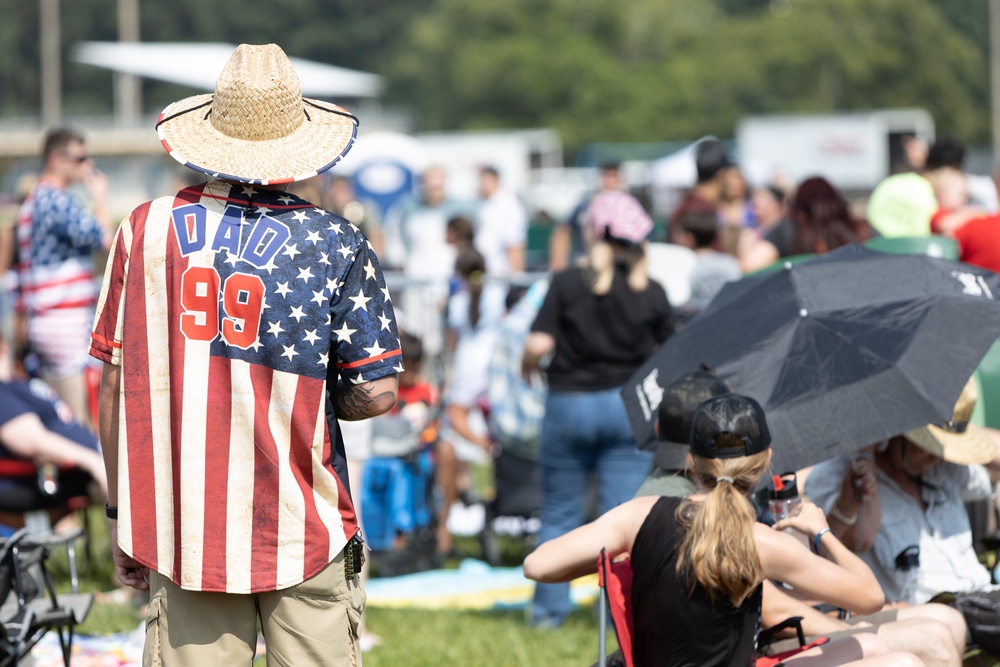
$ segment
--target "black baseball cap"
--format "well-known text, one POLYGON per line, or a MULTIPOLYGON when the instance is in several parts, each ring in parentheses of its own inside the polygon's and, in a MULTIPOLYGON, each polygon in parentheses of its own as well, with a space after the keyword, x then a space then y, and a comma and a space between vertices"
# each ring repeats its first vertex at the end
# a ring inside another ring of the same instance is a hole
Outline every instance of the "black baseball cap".
POLYGON ((732 393, 728 393, 710 399, 699 405, 693 416, 690 437, 690 450, 692 454, 705 458, 720 459, 748 456, 762 452, 768 449, 771 439, 763 408, 752 398, 732 393), (716 445, 718 439, 721 434, 728 434, 741 441, 741 445, 716 445))
POLYGON ((658 412, 659 442, 655 457, 657 467, 668 470, 678 470, 684 468, 693 415, 697 407, 710 398, 730 392, 729 386, 715 374, 704 370, 700 370, 686 374, 666 387, 658 412))

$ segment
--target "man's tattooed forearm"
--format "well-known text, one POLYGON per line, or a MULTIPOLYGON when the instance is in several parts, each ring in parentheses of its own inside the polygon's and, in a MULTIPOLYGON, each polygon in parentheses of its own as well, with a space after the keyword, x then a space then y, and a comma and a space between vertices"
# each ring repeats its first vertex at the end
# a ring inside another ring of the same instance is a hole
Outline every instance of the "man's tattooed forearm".
POLYGON ((368 418, 382 413, 390 409, 395 402, 395 391, 385 391, 383 387, 362 384, 360 385, 342 385, 338 387, 335 404, 337 417, 347 421, 354 421, 368 418))

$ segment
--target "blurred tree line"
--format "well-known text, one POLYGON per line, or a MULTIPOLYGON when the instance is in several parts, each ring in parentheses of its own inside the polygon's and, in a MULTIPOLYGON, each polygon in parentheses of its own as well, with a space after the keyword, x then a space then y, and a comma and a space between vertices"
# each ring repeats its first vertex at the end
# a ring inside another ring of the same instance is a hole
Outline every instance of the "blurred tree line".
MULTIPOLYGON (((385 77, 384 105, 411 109, 421 130, 553 126, 571 149, 592 141, 654 141, 686 139, 709 133, 731 138, 738 118, 749 114, 923 106, 933 114, 939 130, 972 143, 989 143, 988 0, 508 0, 499 3, 476 0, 301 0, 225 2, 198 0, 141 3, 141 38, 150 41, 278 42, 290 55, 377 73, 385 77)), ((70 62, 69 51, 79 41, 117 39, 116 0, 65 0, 61 3, 64 52, 64 107, 67 115, 110 114, 113 107, 112 76, 106 71, 70 62)), ((7 117, 36 115, 39 104, 39 0, 0 0, 0 114, 7 117)), ((143 85, 145 111, 155 113, 171 101, 196 91, 148 80, 143 85)))

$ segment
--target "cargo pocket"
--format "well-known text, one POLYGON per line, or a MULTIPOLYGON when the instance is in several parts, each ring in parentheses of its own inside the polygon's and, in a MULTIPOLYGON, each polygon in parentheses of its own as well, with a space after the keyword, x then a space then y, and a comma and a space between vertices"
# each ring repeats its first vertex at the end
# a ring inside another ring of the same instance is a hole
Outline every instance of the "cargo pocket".
POLYGON ((346 609, 348 622, 350 654, 350 665, 353 667, 359 667, 361 664, 361 645, 360 641, 361 619, 361 611, 353 605, 347 604, 346 609))
POLYGON ((162 596, 166 592, 161 588, 150 601, 147 612, 145 626, 145 642, 142 661, 143 667, 161 667, 162 661, 161 641, 163 633, 162 623, 165 619, 163 617, 162 596))

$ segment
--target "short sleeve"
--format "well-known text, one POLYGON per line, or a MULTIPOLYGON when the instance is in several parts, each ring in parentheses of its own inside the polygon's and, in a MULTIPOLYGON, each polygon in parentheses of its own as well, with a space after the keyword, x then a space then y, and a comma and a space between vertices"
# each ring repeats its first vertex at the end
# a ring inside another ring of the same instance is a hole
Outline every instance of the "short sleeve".
POLYGON ((556 337, 559 327, 559 321, 561 310, 562 294, 565 290, 568 272, 563 272, 554 277, 547 292, 531 328, 532 332, 546 333, 556 337))
POLYGON ((122 345, 123 319, 129 255, 132 235, 131 218, 123 221, 116 233, 112 246, 112 253, 108 261, 97 308, 94 326, 91 337, 90 355, 97 359, 113 365, 122 365, 122 345))
POLYGON ((29 413, 33 411, 30 405, 7 383, 0 383, 0 427, 19 416, 29 413))
POLYGON ((808 500, 827 512, 828 514, 838 497, 842 480, 850 465, 850 459, 842 457, 823 462, 814 466, 807 479, 803 491, 808 500))
POLYGON ((400 344, 390 295, 377 258, 366 238, 359 235, 360 242, 351 263, 342 278, 339 294, 331 303, 331 346, 337 360, 336 366, 343 380, 357 384, 395 374, 403 370, 400 344))
POLYGON ((522 247, 526 244, 528 225, 528 218, 525 209, 517 199, 512 195, 510 201, 510 208, 506 226, 504 228, 504 248, 522 247))
POLYGON ((658 343, 662 343, 668 339, 675 331, 675 318, 667 296, 665 291, 661 285, 655 282, 651 281, 650 288, 653 292, 655 315, 654 334, 658 343))
POLYGON ((461 291, 454 294, 449 298, 447 306, 447 317, 448 327, 453 330, 460 330, 467 326, 469 321, 468 315, 469 309, 469 295, 467 291, 461 291))

